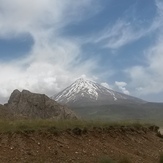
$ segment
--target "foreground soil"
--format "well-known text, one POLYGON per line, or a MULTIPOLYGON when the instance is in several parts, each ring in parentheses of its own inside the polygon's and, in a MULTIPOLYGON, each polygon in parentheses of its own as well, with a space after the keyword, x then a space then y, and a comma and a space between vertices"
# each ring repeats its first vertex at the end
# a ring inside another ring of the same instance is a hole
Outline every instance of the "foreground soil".
POLYGON ((25 131, 10 133, 0 133, 0 162, 5 163, 100 163, 100 159, 106 156, 113 159, 113 160, 117 161, 125 157, 129 159, 133 163, 155 163, 159 162, 159 157, 162 152, 163 154, 163 138, 158 137, 155 132, 153 128, 147 128, 139 127, 141 128, 131 127, 109 127, 104 129, 100 128, 86 129, 82 129, 77 128, 73 129, 69 129, 65 131, 58 131, 54 128, 44 131, 25 131))

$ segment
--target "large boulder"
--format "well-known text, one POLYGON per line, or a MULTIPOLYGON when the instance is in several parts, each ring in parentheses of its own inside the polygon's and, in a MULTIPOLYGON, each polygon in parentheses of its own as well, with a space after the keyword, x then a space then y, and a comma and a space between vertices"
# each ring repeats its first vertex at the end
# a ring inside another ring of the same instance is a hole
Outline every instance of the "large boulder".
POLYGON ((10 97, 8 103, 4 105, 12 112, 15 117, 33 118, 50 119, 77 119, 77 117, 74 112, 73 112, 69 109, 66 107, 59 104, 55 101, 51 99, 47 96, 43 94, 31 93, 30 91, 24 90, 21 92, 18 90, 14 90, 10 97))

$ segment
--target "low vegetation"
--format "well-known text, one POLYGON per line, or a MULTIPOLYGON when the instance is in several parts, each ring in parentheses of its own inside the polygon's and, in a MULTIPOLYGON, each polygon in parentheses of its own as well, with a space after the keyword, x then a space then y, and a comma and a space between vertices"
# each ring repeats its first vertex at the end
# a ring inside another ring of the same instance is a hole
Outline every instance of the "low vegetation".
POLYGON ((11 121, 7 120, 1 120, 0 123, 0 132, 9 132, 24 131, 28 131, 28 130, 32 131, 43 130, 47 130, 53 128, 54 128, 58 131, 62 131, 68 129, 80 128, 81 129, 88 128, 86 129, 101 128, 114 127, 114 128, 122 126, 125 127, 131 127, 140 128, 144 126, 148 127, 150 125, 148 124, 144 124, 137 122, 120 122, 114 123, 116 122, 98 121, 99 120, 93 121, 75 120, 35 120, 15 120, 11 121))
MULTIPOLYGON (((141 141, 147 136, 150 147, 154 146, 154 142, 149 141, 154 138, 159 139, 163 137, 156 137, 156 133, 150 132, 158 130, 157 126, 143 123, 137 121, 123 122, 125 121, 118 122, 114 122, 98 120, 41 120, 43 119, 27 120, 29 119, 23 120, 0 120, 0 130, 1 140, 6 143, 1 147, 6 150, 6 146, 8 146, 8 152, 15 152, 19 151, 22 146, 23 153, 22 158, 27 151, 29 155, 27 156, 29 159, 34 158, 36 161, 36 151, 38 151, 40 155, 37 155, 38 162, 46 162, 47 159, 54 159, 57 157, 59 161, 63 149, 66 154, 65 161, 67 156, 68 156, 71 160, 74 156, 77 160, 81 153, 84 159, 93 160, 92 154, 99 163, 131 163, 134 158, 134 162, 137 158, 131 157, 122 150, 127 150, 125 143, 131 147, 135 147, 138 151, 140 147, 143 151, 144 147, 141 143, 139 148, 136 141, 141 141), (22 145, 22 142, 28 142, 28 147, 31 151, 30 152, 24 147, 22 145), (78 143, 83 147, 83 150, 78 150, 78 143), (45 155, 41 151, 47 146, 45 155), (119 143, 123 146, 119 148, 119 143), (17 144, 21 145, 17 149, 17 144), (102 152, 103 148, 107 151, 102 152), (119 155, 119 150, 121 151, 121 155, 119 155), (88 133, 84 135, 84 131, 88 133), (83 135, 78 137, 81 133, 83 134, 83 135), (118 148, 118 152, 114 150, 118 148), (106 154, 110 156, 102 156, 106 154), (52 135, 57 133, 57 136, 52 135), (124 155, 128 158, 123 158, 124 155), (125 144, 121 143, 123 140, 125 144), (130 141, 131 139, 135 141, 130 141), (69 142, 68 144, 64 142, 69 142), (32 143, 32 149, 30 145, 31 145, 32 143), (116 139, 113 138, 116 137, 116 139), (13 145, 16 144, 16 146, 13 145), (84 145, 87 144, 87 146, 84 145), (116 148, 113 147, 116 146, 116 148)), ((159 160, 159 152, 157 152, 157 162, 163 163, 163 155, 161 155, 159 160)), ((4 155, 4 149, 0 152, 2 156, 4 155)), ((157 147, 160 148, 159 145, 156 140, 157 147)), ((155 147, 152 152, 152 153, 156 151, 155 147)), ((130 151, 134 155, 135 151, 130 151)), ((19 154, 17 157, 19 158, 19 154)))

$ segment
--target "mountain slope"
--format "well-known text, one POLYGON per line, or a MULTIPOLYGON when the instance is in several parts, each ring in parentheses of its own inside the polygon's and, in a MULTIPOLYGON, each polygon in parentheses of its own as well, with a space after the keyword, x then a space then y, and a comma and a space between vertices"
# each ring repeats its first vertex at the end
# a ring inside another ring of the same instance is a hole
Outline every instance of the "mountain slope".
POLYGON ((163 112, 163 103, 151 103, 128 95, 111 90, 104 87, 94 82, 82 79, 79 79, 76 81, 68 87, 56 95, 51 98, 62 104, 64 104, 71 107, 77 114, 84 118, 95 119, 107 119, 115 121, 122 120, 143 120, 149 122, 162 122, 163 112))
POLYGON ((58 94, 52 97, 52 98, 60 103, 65 104, 72 106, 78 106, 97 105, 114 104, 118 104, 135 103, 139 104, 144 103, 146 102, 142 100, 131 96, 108 89, 101 85, 97 83, 87 80, 81 78, 77 80, 74 83, 58 94))

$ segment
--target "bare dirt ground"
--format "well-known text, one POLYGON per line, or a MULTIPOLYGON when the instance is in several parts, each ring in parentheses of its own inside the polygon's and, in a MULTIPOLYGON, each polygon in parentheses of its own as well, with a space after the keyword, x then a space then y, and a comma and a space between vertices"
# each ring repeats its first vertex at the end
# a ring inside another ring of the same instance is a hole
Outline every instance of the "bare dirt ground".
POLYGON ((46 131, 32 131, 9 133, 0 133, 0 162, 3 163, 99 163, 99 158, 104 156, 108 156, 113 159, 117 161, 126 156, 132 163, 155 163, 159 162, 159 156, 163 151, 163 139, 158 137, 155 132, 150 130, 147 128, 142 128, 138 129, 130 127, 131 128, 121 127, 118 128, 112 127, 104 129, 96 128, 88 131, 86 130, 81 130, 77 128, 73 130, 69 130, 58 132, 52 130, 46 131))

